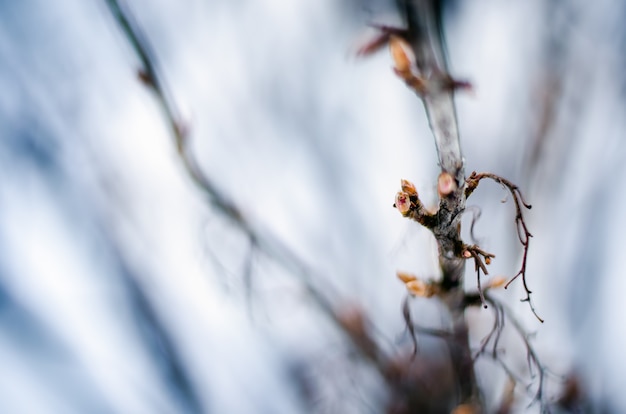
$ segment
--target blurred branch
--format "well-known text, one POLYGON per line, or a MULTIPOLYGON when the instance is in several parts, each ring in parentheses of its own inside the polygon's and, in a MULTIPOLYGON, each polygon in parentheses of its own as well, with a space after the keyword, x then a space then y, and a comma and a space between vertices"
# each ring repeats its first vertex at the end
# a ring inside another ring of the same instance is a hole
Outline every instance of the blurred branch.
POLYGON ((314 273, 290 248, 268 230, 252 224, 233 201, 229 199, 201 169, 189 146, 189 129, 182 120, 174 102, 167 91, 164 80, 159 73, 154 55, 149 43, 129 10, 121 0, 105 0, 111 12, 140 61, 141 67, 138 73, 139 78, 154 94, 173 133, 178 154, 187 173, 191 177, 198 188, 216 208, 217 211, 233 221, 249 238, 251 245, 250 255, 257 249, 279 263, 302 283, 318 308, 331 319, 337 328, 347 336, 352 344, 364 359, 371 362, 382 377, 389 378, 389 358, 374 339, 369 321, 364 311, 356 306, 349 306, 323 277, 314 273))
MULTIPOLYGON (((442 280, 425 286, 425 292, 437 296, 446 306, 453 320, 450 334, 422 329, 413 323, 407 301, 403 307, 404 319, 413 341, 413 358, 418 350, 416 332, 445 336, 456 379, 459 407, 480 411, 483 403, 474 372, 474 362, 469 345, 467 325, 464 312, 468 304, 462 283, 467 259, 473 258, 480 282, 480 271, 487 274, 486 266, 494 256, 477 247, 464 244, 460 236, 461 218, 467 198, 480 179, 466 182, 453 98, 455 89, 469 87, 469 83, 456 81, 448 74, 443 46, 440 3, 434 0, 397 0, 408 25, 406 29, 381 28, 383 35, 362 50, 366 54, 386 43, 390 44, 396 66, 394 71, 423 100, 435 140, 441 171, 438 180, 439 205, 436 212, 429 211, 422 205, 414 185, 404 180, 395 205, 402 214, 417 221, 432 231, 438 243, 442 280), (412 59, 418 72, 413 72, 412 59)), ((369 361, 390 387, 397 401, 410 413, 428 401, 428 394, 415 370, 424 369, 414 363, 407 363, 404 355, 392 356, 386 353, 375 339, 369 319, 362 307, 347 304, 324 277, 315 273, 285 244, 270 231, 252 223, 233 201, 222 192, 200 167, 189 145, 189 128, 183 121, 157 69, 154 54, 128 9, 124 8, 120 0, 105 0, 140 61, 139 79, 153 92, 173 133, 178 154, 187 173, 217 211, 232 221, 248 236, 251 246, 250 254, 259 251, 278 262, 304 285, 316 305, 348 338, 363 359, 369 361)), ((519 203, 527 206, 517 188, 500 179, 501 183, 509 188, 515 199, 518 215, 516 219, 518 235, 527 253, 529 233, 523 220, 519 203)), ((521 275, 530 301, 530 291, 526 288, 525 275, 526 257, 525 253, 521 270, 516 277, 521 275)), ((490 335, 497 344, 500 334, 498 328, 490 335)), ((481 297, 482 302, 492 303, 490 298, 481 297)), ((543 378, 541 374, 539 389, 543 389, 543 378)), ((485 173, 481 178, 497 178, 485 173)), ((527 353, 537 360, 530 348, 527 353)))
POLYGON ((466 302, 468 306, 478 305, 485 299, 491 305, 494 311, 494 323, 490 332, 482 339, 481 344, 478 350, 475 354, 474 359, 484 356, 490 357, 500 365, 500 366, 515 383, 524 385, 524 389, 529 390, 532 388, 532 383, 528 384, 523 384, 523 380, 509 367, 502 358, 503 351, 498 346, 507 321, 510 323, 518 334, 522 341, 526 350, 526 356, 529 373, 531 379, 538 378, 538 383, 535 391, 531 395, 532 399, 532 403, 539 403, 544 409, 547 404, 545 397, 546 378, 549 371, 545 364, 542 363, 536 351, 530 342, 529 335, 521 324, 513 314, 510 309, 488 292, 484 292, 484 299, 475 294, 468 294, 466 298, 466 302))
POLYGON ((140 61, 141 66, 138 72, 138 77, 155 95, 157 101, 162 110, 174 136, 177 150, 189 175, 197 186, 217 208, 220 212, 236 222, 244 229, 249 229, 249 225, 244 219, 236 205, 224 194, 217 187, 203 172, 199 167, 195 159, 189 150, 189 128, 184 122, 159 73, 152 49, 144 34, 123 1, 115 0, 105 0, 113 16, 116 20, 140 61))

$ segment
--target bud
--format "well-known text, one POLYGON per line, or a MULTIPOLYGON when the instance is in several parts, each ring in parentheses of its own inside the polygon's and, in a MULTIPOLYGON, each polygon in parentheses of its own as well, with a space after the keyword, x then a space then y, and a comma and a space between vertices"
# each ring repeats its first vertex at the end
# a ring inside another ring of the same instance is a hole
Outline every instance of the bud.
POLYGON ((418 194, 414 184, 407 180, 403 179, 401 181, 401 187, 402 191, 410 196, 417 196, 418 194))
POLYGON ((408 213, 411 207, 411 203, 407 194, 402 192, 398 192, 395 199, 395 206, 400 212, 400 213, 404 215, 408 213))
POLYGON ((406 283, 405 285, 410 294, 414 296, 429 298, 436 294, 438 290, 437 286, 430 282, 425 282, 420 279, 416 279, 406 283))
POLYGON ((421 280, 418 279, 410 281, 405 285, 410 293, 415 296, 425 297, 429 297, 430 290, 426 284, 421 280))
POLYGON ((400 37, 396 36, 391 36, 389 40, 390 52, 395 65, 394 67, 397 73, 402 76, 404 74, 409 74, 412 62, 412 52, 409 44, 405 40, 400 37))
POLYGON ((417 279, 416 276, 413 275, 408 273, 398 271, 396 274, 399 279, 404 283, 406 284, 407 283, 413 281, 417 279))
POLYGON ((438 182, 438 192, 440 197, 444 197, 454 192, 457 188, 456 182, 453 176, 447 172, 443 172, 439 175, 438 182))

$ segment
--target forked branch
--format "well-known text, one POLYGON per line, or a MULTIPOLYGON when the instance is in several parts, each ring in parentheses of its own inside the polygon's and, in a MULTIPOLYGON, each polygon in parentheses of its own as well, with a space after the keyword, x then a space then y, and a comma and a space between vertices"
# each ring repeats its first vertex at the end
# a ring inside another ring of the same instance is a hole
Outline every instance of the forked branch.
POLYGON ((543 323, 544 321, 537 313, 531 300, 531 291, 528 286, 526 278, 526 271, 529 246, 532 235, 529 231, 523 213, 523 209, 531 209, 532 206, 525 201, 519 187, 510 181, 495 174, 489 173, 477 173, 474 171, 466 180, 465 194, 468 198, 478 186, 481 180, 486 179, 490 179, 500 184, 509 191, 513 199, 516 213, 515 218, 516 231, 520 242, 523 248, 523 253, 522 262, 519 271, 509 280, 505 286, 506 289, 514 280, 521 276, 526 297, 521 300, 528 303, 532 312, 539 321, 543 323))
MULTIPOLYGON (((551 373, 544 363, 540 359, 529 338, 529 334, 525 331, 521 324, 507 307, 487 291, 484 296, 488 303, 492 306, 494 313, 494 323, 492 328, 488 334, 481 340, 481 345, 473 357, 476 359, 482 356, 487 356, 493 359, 507 374, 512 379, 517 383, 523 385, 525 389, 530 390, 533 384, 525 384, 525 381, 509 367, 503 359, 504 352, 499 348, 499 343, 505 327, 508 321, 520 338, 526 351, 526 357, 529 374, 531 379, 537 378, 538 382, 535 391, 530 394, 533 403, 538 403, 544 408, 548 405, 545 396, 545 391, 547 376, 551 373)), ((473 295, 468 295, 466 299, 469 307, 481 303, 482 299, 473 295)))

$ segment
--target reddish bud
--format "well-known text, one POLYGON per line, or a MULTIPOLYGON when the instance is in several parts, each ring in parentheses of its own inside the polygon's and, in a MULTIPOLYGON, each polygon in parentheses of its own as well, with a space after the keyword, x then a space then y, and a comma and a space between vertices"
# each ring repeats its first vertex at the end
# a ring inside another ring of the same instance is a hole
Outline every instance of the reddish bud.
POLYGON ((404 215, 409 212, 409 211, 411 207, 411 203, 407 194, 402 192, 398 192, 395 199, 395 204, 396 208, 400 211, 400 213, 404 215))
POLYGON ((443 172, 439 175, 438 182, 438 192, 440 197, 444 197, 454 192, 457 188, 456 182, 453 176, 447 172, 443 172))

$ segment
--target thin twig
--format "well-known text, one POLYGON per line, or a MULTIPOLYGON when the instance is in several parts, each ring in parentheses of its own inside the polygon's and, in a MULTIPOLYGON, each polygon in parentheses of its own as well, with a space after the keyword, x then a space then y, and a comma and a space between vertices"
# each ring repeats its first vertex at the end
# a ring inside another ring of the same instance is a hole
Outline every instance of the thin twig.
POLYGON ((407 295, 403 301, 402 308, 403 317, 405 322, 406 328, 411 338, 413 344, 413 348, 412 357, 414 359, 417 354, 418 350, 418 346, 414 323, 413 323, 409 306, 409 296, 407 295))
MULTIPOLYGON (((485 292, 485 298, 494 310, 494 324, 492 328, 485 338, 481 341, 481 345, 474 357, 476 359, 483 355, 487 355, 499 362, 507 374, 511 377, 513 373, 501 359, 498 349, 498 345, 506 322, 508 321, 521 338, 526 350, 528 367, 531 379, 537 376, 538 380, 537 390, 532 394, 533 398, 532 403, 538 402, 545 407, 545 384, 546 376, 549 372, 548 368, 541 362, 534 348, 529 340, 529 336, 519 321, 515 318, 510 310, 501 302, 487 292, 485 292), (487 349, 490 342, 492 344, 489 353, 487 349)), ((467 303, 474 303, 472 297, 468 296, 467 303)), ((526 388, 531 387, 529 383, 526 388)))
POLYGON ((481 280, 480 275, 481 269, 485 276, 489 274, 487 269, 486 264, 490 264, 492 258, 495 258, 495 255, 487 252, 483 250, 476 245, 472 245, 470 246, 465 246, 463 252, 463 257, 470 258, 470 257, 474 259, 475 266, 475 270, 477 274, 477 283, 479 295, 484 308, 487 308, 481 285, 481 280))
POLYGON ((519 187, 508 180, 493 173, 479 173, 473 172, 466 181, 466 187, 465 191, 466 197, 469 197, 476 188, 481 180, 487 178, 492 180, 500 184, 509 191, 512 196, 515 206, 516 214, 515 219, 516 231, 520 242, 523 248, 523 254, 521 266, 518 272, 505 284, 505 289, 516 279, 521 276, 523 285, 526 295, 521 302, 528 302, 532 312, 539 321, 543 323, 544 321, 537 313, 531 299, 531 291, 528 286, 526 276, 526 270, 529 246, 532 235, 529 231, 523 215, 523 208, 530 209, 533 207, 525 201, 519 187))
POLYGON ((207 197, 210 203, 216 206, 217 211, 234 221, 240 229, 248 235, 251 245, 279 263, 300 280, 319 309, 330 318, 341 331, 347 334, 355 348, 368 360, 372 362, 383 377, 387 369, 387 356, 370 335, 369 330, 364 330, 357 335, 346 328, 344 316, 340 310, 336 309, 335 304, 342 303, 337 293, 323 277, 314 274, 287 245, 283 243, 269 231, 261 231, 255 228, 234 202, 227 197, 202 170, 189 148, 189 130, 184 124, 157 68, 156 60, 149 43, 128 8, 124 5, 122 0, 105 0, 112 14, 140 61, 139 78, 154 94, 172 131, 178 153, 185 169, 196 185, 207 197), (323 289, 318 286, 325 282, 323 289))

